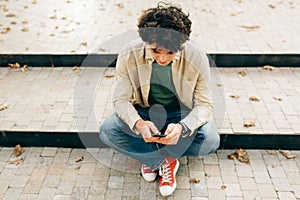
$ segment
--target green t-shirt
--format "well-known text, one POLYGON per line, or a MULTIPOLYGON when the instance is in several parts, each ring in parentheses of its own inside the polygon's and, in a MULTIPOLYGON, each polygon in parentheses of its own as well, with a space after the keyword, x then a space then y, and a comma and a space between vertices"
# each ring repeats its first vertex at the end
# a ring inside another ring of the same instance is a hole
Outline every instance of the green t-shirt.
POLYGON ((167 109, 175 109, 180 107, 175 88, 173 82, 172 78, 171 63, 167 66, 162 66, 155 62, 153 62, 152 67, 152 72, 150 86, 149 98, 148 99, 150 106, 154 105, 155 104, 159 104, 163 106, 167 109))

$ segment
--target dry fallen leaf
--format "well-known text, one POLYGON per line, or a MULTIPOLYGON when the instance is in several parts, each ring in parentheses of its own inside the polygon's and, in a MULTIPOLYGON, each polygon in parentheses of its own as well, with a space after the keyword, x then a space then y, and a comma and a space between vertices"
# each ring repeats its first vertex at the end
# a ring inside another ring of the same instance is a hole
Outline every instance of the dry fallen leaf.
POLYGON ((21 69, 22 72, 26 72, 28 70, 28 66, 26 65, 24 65, 21 69))
POLYGON ((123 9, 125 7, 123 3, 118 3, 117 5, 119 9, 123 9))
POLYGON ((80 68, 76 66, 74 66, 73 68, 72 66, 72 71, 77 72, 81 71, 80 70, 80 68))
POLYGON ((24 158, 22 157, 14 160, 9 161, 9 164, 14 164, 18 165, 22 163, 24 160, 24 158))
POLYGON ((279 149, 279 151, 282 155, 288 159, 293 159, 297 157, 298 156, 289 154, 289 152, 279 149))
POLYGON ((15 21, 13 21, 9 24, 16 25, 18 23, 15 21))
POLYGON ((22 24, 28 24, 28 21, 24 20, 23 22, 22 20, 22 24))
POLYGON ((87 42, 82 42, 81 45, 86 46, 88 45, 87 42))
POLYGON ((235 12, 233 14, 232 12, 230 16, 236 16, 243 13, 241 10, 240 12, 235 12))
POLYGON ((261 27, 257 25, 252 26, 240 25, 239 27, 246 29, 248 32, 252 31, 256 29, 259 29, 261 27))
POLYGON ((222 87, 224 85, 220 83, 215 84, 219 87, 222 87))
POLYGON ((227 186, 226 185, 222 185, 221 188, 222 190, 226 190, 227 188, 227 186))
POLYGON ((79 162, 83 160, 85 158, 82 156, 80 156, 76 158, 75 162, 79 162))
POLYGON ((275 69, 275 67, 268 65, 266 65, 262 67, 264 70, 268 70, 271 71, 275 69))
POLYGON ((199 178, 192 178, 192 180, 191 178, 189 182, 192 183, 198 183, 202 180, 199 178))
POLYGON ((255 126, 255 122, 253 121, 247 121, 249 122, 244 122, 243 126, 249 128, 250 127, 254 127, 255 126))
POLYGON ((273 151, 270 150, 265 151, 270 155, 276 155, 276 151, 272 150, 273 151))
POLYGON ((4 104, 0 105, 0 111, 2 111, 8 108, 8 104, 4 104))
POLYGON ((242 76, 246 76, 248 74, 244 71, 241 71, 237 73, 242 76))
POLYGON ((254 96, 252 96, 248 99, 251 101, 259 102, 260 100, 260 99, 254 96))
POLYGON ((228 154, 228 159, 232 159, 237 158, 240 162, 244 163, 248 163, 246 164, 250 163, 248 153, 242 149, 241 148, 237 150, 233 153, 229 155, 228 154))
POLYGON ((77 166, 76 165, 75 170, 78 170, 82 167, 78 166, 77 166))
POLYGON ((107 50, 104 48, 99 48, 99 51, 101 51, 105 52, 107 50))
POLYGON ((17 62, 13 64, 9 63, 8 66, 9 68, 13 69, 20 68, 20 64, 17 62))
POLYGON ((16 157, 17 157, 23 153, 25 152, 25 148, 24 150, 19 144, 17 145, 16 145, 14 150, 13 153, 16 157))
POLYGON ((273 97, 274 99, 278 101, 282 101, 282 98, 278 97, 273 97))
POLYGON ((3 34, 4 34, 10 31, 12 29, 10 27, 6 27, 2 29, 0 33, 3 34))
POLYGON ((12 13, 8 14, 7 13, 6 17, 15 17, 16 15, 12 13))
POLYGON ((277 8, 274 6, 276 5, 269 4, 269 7, 273 9, 277 8))
POLYGON ((113 74, 108 74, 104 76, 107 78, 112 78, 116 76, 113 74))
POLYGON ((20 31, 24 32, 28 32, 30 30, 26 27, 25 27, 20 31))
POLYGON ((238 95, 229 95, 231 98, 236 99, 240 98, 240 96, 238 95))

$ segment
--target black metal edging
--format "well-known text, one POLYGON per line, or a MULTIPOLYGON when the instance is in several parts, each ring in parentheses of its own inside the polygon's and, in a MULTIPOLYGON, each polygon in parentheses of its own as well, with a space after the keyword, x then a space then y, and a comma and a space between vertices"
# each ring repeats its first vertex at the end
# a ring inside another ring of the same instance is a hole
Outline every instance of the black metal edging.
MULTIPOLYGON (((65 132, 26 132, 6 131, 2 131, 0 138, 0 146, 11 147, 15 146, 16 144, 20 144, 21 146, 42 147, 56 147, 79 148, 108 148, 99 138, 99 134, 91 132, 87 133, 65 132)), ((239 148, 248 149, 275 149, 296 150, 300 150, 300 134, 291 135, 255 134, 221 134, 221 138, 220 149, 235 149, 239 148)))
MULTIPOLYGON (((65 55, 47 54, 0 54, 0 67, 7 67, 9 63, 14 63, 18 62, 22 65, 27 65, 30 67, 68 67, 79 66, 98 67, 102 67, 115 66, 117 58, 117 54, 67 54, 65 55)), ((214 62, 216 66, 221 67, 256 67, 266 65, 270 65, 284 67, 300 67, 300 54, 234 54, 226 53, 222 54, 212 53, 207 54, 214 62)))

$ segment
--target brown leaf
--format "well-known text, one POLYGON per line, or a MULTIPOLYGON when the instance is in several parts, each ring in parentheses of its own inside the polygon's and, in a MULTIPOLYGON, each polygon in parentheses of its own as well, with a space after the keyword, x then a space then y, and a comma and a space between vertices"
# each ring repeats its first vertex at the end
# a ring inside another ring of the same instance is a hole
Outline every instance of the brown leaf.
POLYGON ((237 73, 242 76, 243 76, 243 77, 247 75, 247 73, 245 71, 241 71, 237 73))
POLYGON ((282 98, 278 97, 273 97, 274 99, 278 101, 282 101, 282 98))
POLYGON ((123 3, 118 3, 117 5, 119 9, 123 9, 125 7, 123 3))
POLYGON ((275 69, 275 67, 268 65, 266 65, 262 67, 264 70, 268 70, 271 71, 275 69))
POLYGON ((231 154, 227 156, 229 160, 230 158, 232 161, 235 157, 235 154, 231 154))
POLYGON ((247 164, 250 163, 249 158, 249 156, 247 152, 240 148, 241 149, 236 150, 237 158, 240 162, 247 163, 247 164))
POLYGON ((189 182, 192 183, 198 183, 202 180, 199 178, 192 178, 192 180, 191 178, 189 182))
POLYGON ((58 17, 55 15, 49 17, 52 19, 56 19, 58 17))
POLYGON ((261 27, 257 25, 252 26, 240 25, 239 27, 246 29, 248 32, 252 31, 256 29, 259 29, 261 27))
POLYGON ((15 21, 13 21, 9 24, 16 25, 18 23, 15 21))
POLYGON ((222 190, 226 190, 227 188, 227 186, 226 185, 222 185, 221 188, 222 190))
POLYGON ((73 68, 72 66, 72 71, 77 72, 81 71, 80 70, 80 68, 76 66, 74 66, 73 68))
POLYGON ((112 78, 116 76, 113 74, 108 74, 104 76, 107 78, 112 78))
POLYGON ((22 20, 22 24, 28 24, 28 21, 24 20, 23 22, 22 20))
POLYGON ((76 165, 75 170, 78 170, 82 167, 78 166, 77 166, 76 165))
POLYGON ((12 29, 10 27, 6 27, 2 29, 0 33, 3 34, 4 34, 10 31, 12 29))
POLYGON ((274 151, 269 150, 265 151, 270 155, 276 155, 276 151, 272 150, 274 151))
POLYGON ((25 152, 25 148, 24 150, 19 144, 17 145, 16 145, 14 150, 13 153, 16 157, 17 157, 23 153, 25 152))
POLYGON ((105 52, 107 50, 104 48, 99 48, 99 51, 101 51, 105 52))
POLYGON ((288 151, 284 151, 280 149, 279 150, 279 151, 282 155, 288 159, 293 159, 297 157, 296 155, 292 155, 287 152, 288 151))
POLYGON ((26 72, 28 70, 28 66, 26 65, 24 65, 21 69, 22 72, 26 72))
POLYGON ((252 96, 248 99, 251 101, 259 102, 260 100, 260 99, 254 96, 252 96))
POLYGON ((24 32, 28 32, 30 30, 26 27, 25 27, 20 31, 24 32))
POLYGON ((236 99, 240 98, 240 96, 238 95, 230 95, 231 98, 236 99))
POLYGON ((269 7, 273 9, 277 8, 276 7, 275 5, 269 4, 269 7))
POLYGON ((89 44, 86 42, 82 42, 81 45, 86 46, 89 44))
POLYGON ((80 162, 85 158, 82 156, 80 156, 76 158, 75 162, 80 162))
POLYGON ((241 10, 240 12, 235 12, 233 14, 232 12, 230 16, 236 16, 243 13, 241 10))
POLYGON ((20 68, 20 64, 17 62, 13 64, 9 63, 8 66, 8 67, 12 69, 19 68, 20 68))
POLYGON ((9 161, 9 164, 14 164, 18 165, 22 163, 23 163, 24 158, 22 157, 14 160, 9 161))
POLYGON ((249 128, 250 127, 254 127, 255 126, 255 122, 253 121, 247 121, 249 122, 244 122, 244 125, 242 126, 249 128))
POLYGON ((8 14, 7 13, 6 17, 15 17, 16 15, 12 13, 8 14))
POLYGON ((222 87, 224 85, 220 83, 215 84, 219 87, 222 87))
POLYGON ((5 104, 0 105, 0 111, 2 111, 8 108, 9 105, 5 103, 5 104))

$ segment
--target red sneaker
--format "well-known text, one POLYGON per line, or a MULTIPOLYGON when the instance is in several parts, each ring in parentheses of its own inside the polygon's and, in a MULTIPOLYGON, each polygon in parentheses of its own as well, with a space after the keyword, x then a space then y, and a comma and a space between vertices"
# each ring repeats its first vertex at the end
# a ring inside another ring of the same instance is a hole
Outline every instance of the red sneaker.
POLYGON ((147 166, 143 164, 142 163, 141 169, 141 173, 146 182, 153 182, 156 178, 157 174, 157 170, 154 170, 147 166))
POLYGON ((175 176, 178 170, 180 164, 178 160, 177 159, 167 158, 163 164, 161 166, 159 173, 161 177, 159 187, 160 192, 162 196, 168 196, 172 194, 175 190, 177 186, 176 178, 175 176), (170 161, 171 159, 171 163, 170 161))

